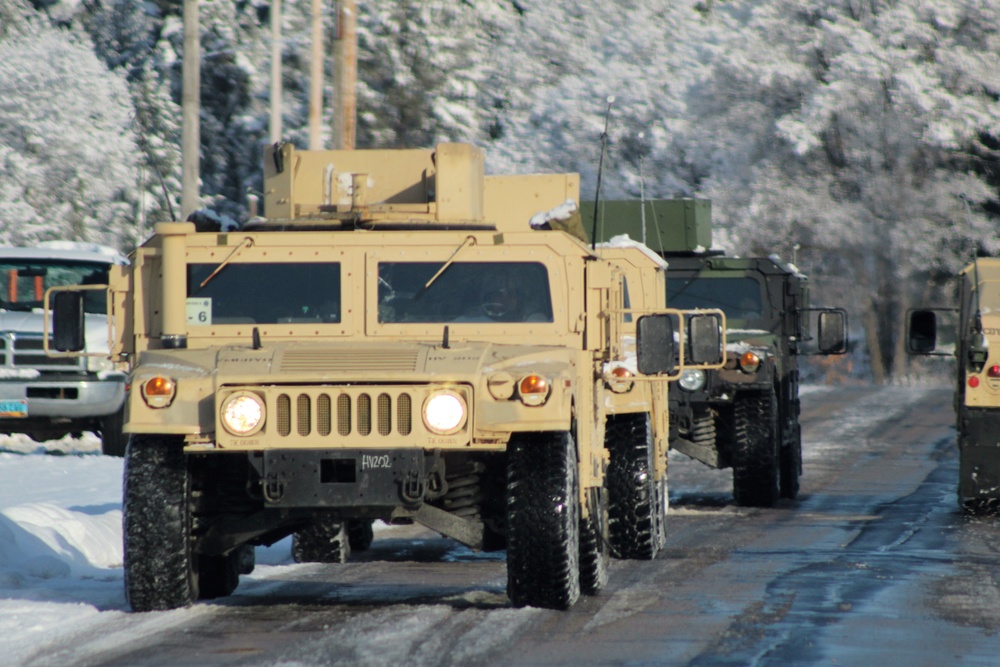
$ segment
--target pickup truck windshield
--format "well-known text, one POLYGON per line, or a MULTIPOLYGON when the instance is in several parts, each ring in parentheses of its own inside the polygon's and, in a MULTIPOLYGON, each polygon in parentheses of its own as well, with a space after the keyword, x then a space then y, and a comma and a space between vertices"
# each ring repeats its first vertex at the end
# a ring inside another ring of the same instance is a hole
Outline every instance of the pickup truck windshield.
MULTIPOLYGON (((89 284, 106 284, 108 279, 109 264, 97 262, 77 262, 62 260, 8 260, 0 263, 0 310, 28 311, 42 307, 45 290, 51 287, 58 286, 89 284)), ((84 306, 87 313, 102 314, 106 312, 106 296, 103 291, 95 290, 84 292, 84 306)))
POLYGON ((341 321, 341 304, 340 263, 232 263, 227 265, 202 287, 202 282, 217 268, 218 264, 189 264, 187 279, 187 293, 189 304, 195 303, 207 315, 201 323, 206 325, 255 323, 264 324, 321 322, 336 323, 341 321))
POLYGON ((548 274, 543 264, 530 262, 453 262, 426 288, 427 283, 444 264, 437 262, 383 262, 378 265, 378 320, 383 323, 518 322, 553 322, 553 317, 548 274))
POLYGON ((723 310, 729 319, 748 319, 759 318, 764 315, 761 285, 757 280, 747 277, 723 278, 713 278, 669 273, 667 283, 667 307, 682 309, 707 308, 717 308, 723 310))

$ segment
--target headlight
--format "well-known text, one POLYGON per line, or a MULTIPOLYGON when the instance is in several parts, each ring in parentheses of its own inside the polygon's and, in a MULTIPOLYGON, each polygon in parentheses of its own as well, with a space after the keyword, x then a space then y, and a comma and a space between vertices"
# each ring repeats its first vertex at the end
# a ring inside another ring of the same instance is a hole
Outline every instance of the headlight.
POLYGON ((140 382, 140 392, 143 399, 148 406, 152 408, 165 408, 171 404, 176 392, 176 383, 170 378, 162 376, 155 376, 140 382))
POLYGON ((693 392, 701 389, 705 384, 705 374, 703 370, 684 370, 678 382, 681 388, 688 391, 693 392))
POLYGON ((453 391, 443 391, 430 396, 424 404, 423 411, 424 421, 429 430, 435 433, 445 435, 458 431, 465 423, 467 412, 466 404, 463 398, 453 391))
POLYGON ((245 436, 254 434, 263 426, 265 415, 265 409, 262 399, 252 392, 243 391, 237 392, 226 398, 221 407, 221 422, 225 429, 230 433, 237 436, 245 436))

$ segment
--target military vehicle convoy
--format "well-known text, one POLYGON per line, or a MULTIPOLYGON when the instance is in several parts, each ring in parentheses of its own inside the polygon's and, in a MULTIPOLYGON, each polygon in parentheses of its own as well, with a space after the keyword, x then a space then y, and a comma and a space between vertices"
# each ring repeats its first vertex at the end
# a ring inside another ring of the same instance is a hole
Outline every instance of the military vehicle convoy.
POLYGON ((959 465, 958 500, 961 507, 971 513, 994 513, 1000 503, 1000 439, 997 426, 1000 421, 1000 361, 995 350, 1000 350, 1000 259, 981 258, 975 260, 960 273, 957 286, 958 308, 917 309, 909 313, 907 323, 907 352, 916 355, 954 356, 956 360, 956 386, 954 397, 959 465))
MULTIPOLYGON (((265 152, 265 213, 236 232, 196 232, 191 222, 159 223, 153 237, 135 251, 130 268, 110 280, 113 356, 131 365, 124 481, 124 565, 127 598, 135 611, 170 609, 231 593, 252 565, 252 547, 293 535, 293 555, 300 562, 343 562, 350 550, 369 546, 372 521, 417 522, 475 549, 507 549, 508 593, 514 604, 566 609, 583 593, 596 594, 605 581, 610 508, 648 492, 647 473, 618 495, 605 484, 616 462, 605 446, 607 420, 619 411, 652 412, 649 385, 679 377, 679 363, 710 365, 721 355, 721 313, 631 312, 626 307, 626 270, 565 231, 529 229, 528 215, 578 197, 579 176, 484 177, 482 151, 464 144, 442 144, 431 150, 298 151, 286 143, 265 152)), ((51 292, 56 350, 81 349, 81 290, 70 288, 51 292)), ((631 457, 648 456, 648 432, 617 433, 631 457)), ((653 518, 647 510, 626 517, 638 531, 653 518)))
POLYGON ((47 321, 43 314, 43 296, 49 287, 80 284, 108 284, 108 273, 127 263, 127 259, 112 248, 91 243, 49 240, 30 247, 0 247, 0 417, 0 434, 25 433, 39 442, 89 430, 101 435, 103 454, 123 456, 126 439, 121 431, 126 390, 126 368, 108 360, 107 302, 103 294, 92 294, 84 301, 82 316, 86 330, 84 343, 90 355, 50 357, 44 353, 44 335, 47 321))
MULTIPOLYGON (((670 388, 671 447, 713 468, 733 468, 733 496, 738 505, 770 507, 780 498, 796 498, 802 469, 798 357, 805 354, 843 354, 846 350, 846 313, 840 308, 809 308, 808 281, 797 269, 775 258, 731 258, 712 248, 709 201, 679 199, 675 200, 601 202, 598 208, 598 238, 603 240, 624 234, 641 240, 667 260, 667 301, 674 309, 717 308, 725 312, 727 346, 725 364, 720 370, 687 369, 670 388), (811 336, 813 319, 817 320, 817 338, 811 336)), ((594 217, 592 205, 582 207, 585 221, 594 217)))

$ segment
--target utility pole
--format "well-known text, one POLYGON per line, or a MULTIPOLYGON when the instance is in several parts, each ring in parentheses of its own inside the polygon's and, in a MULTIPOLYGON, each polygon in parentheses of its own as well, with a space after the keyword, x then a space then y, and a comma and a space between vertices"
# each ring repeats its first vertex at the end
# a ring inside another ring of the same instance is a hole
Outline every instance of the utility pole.
POLYGON ((283 92, 282 85, 282 29, 281 0, 271 0, 271 79, 270 94, 271 98, 269 134, 271 144, 280 142, 282 133, 282 96, 283 92))
POLYGON ((322 0, 312 0, 312 57, 310 73, 309 135, 309 150, 322 150, 321 125, 322 119, 323 69, 322 0))
POLYGON ((182 75, 183 79, 182 102, 182 186, 181 219, 185 220, 194 211, 200 208, 199 194, 200 166, 200 32, 198 0, 184 0, 183 11, 183 60, 182 75))
POLYGON ((337 23, 333 50, 334 68, 333 140, 335 149, 351 150, 355 148, 356 134, 356 90, 357 68, 357 36, 356 32, 357 18, 355 0, 338 0, 337 23))

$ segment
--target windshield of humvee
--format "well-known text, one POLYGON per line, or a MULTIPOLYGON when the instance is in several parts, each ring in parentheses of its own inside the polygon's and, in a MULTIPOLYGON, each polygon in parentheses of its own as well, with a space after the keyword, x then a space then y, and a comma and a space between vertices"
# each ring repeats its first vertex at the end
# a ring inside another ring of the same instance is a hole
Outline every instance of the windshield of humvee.
MULTIPOLYGON (((109 264, 100 262, 88 262, 61 260, 8 260, 0 262, 0 309, 6 310, 27 311, 43 307, 44 292, 50 287, 59 286, 89 284, 104 284, 108 283, 109 264)), ((105 314, 107 305, 105 292, 99 290, 88 290, 83 293, 85 313, 105 314)))
POLYGON ((338 323, 341 318, 340 264, 335 262, 291 263, 230 263, 208 280, 209 276, 219 267, 218 263, 188 264, 187 291, 189 309, 195 304, 201 316, 197 323, 206 325, 252 323, 264 324, 318 322, 338 323))
POLYGON ((385 323, 509 322, 553 322, 553 316, 548 275, 544 265, 532 262, 453 262, 431 281, 444 264, 439 262, 381 262, 378 266, 378 322, 385 323))
POLYGON ((715 277, 681 276, 675 277, 671 274, 667 282, 667 307, 682 309, 705 308, 717 308, 723 310, 728 319, 749 319, 763 317, 764 309, 761 286, 757 280, 749 277, 715 277))

